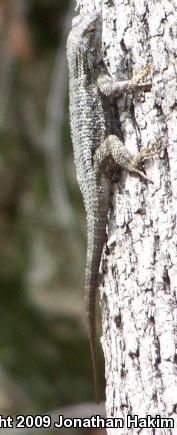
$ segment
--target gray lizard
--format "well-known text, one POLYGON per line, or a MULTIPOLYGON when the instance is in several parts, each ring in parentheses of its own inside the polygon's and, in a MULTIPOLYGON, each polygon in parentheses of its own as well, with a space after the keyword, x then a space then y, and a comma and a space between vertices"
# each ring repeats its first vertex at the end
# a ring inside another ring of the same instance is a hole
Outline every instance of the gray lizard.
POLYGON ((96 292, 98 285, 99 268, 104 244, 106 240, 106 226, 108 217, 111 181, 112 175, 116 167, 121 167, 146 179, 145 174, 138 169, 139 162, 148 156, 149 151, 139 154, 135 159, 126 149, 119 137, 115 133, 110 98, 117 97, 126 92, 141 90, 150 90, 150 83, 140 83, 135 79, 119 82, 114 81, 107 72, 103 63, 101 41, 101 15, 93 11, 92 14, 76 17, 73 21, 73 27, 69 35, 67 45, 67 53, 69 69, 69 86, 71 131, 77 177, 83 198, 87 219, 87 253, 85 287, 88 326, 96 396, 97 396, 96 349, 96 321, 95 316, 96 292))

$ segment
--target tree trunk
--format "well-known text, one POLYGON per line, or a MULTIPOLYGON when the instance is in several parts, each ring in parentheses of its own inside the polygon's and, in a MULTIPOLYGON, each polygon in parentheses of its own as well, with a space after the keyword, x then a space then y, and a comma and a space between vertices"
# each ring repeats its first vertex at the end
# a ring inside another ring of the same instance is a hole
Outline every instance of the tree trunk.
POLYGON ((140 431, 142 435, 176 434, 176 429, 170 429, 146 427, 141 429, 132 428, 126 429, 127 415, 143 418, 148 416, 173 417, 176 427, 177 397, 177 306, 176 302, 177 282, 177 224, 176 220, 177 202, 177 93, 176 86, 177 64, 176 56, 177 50, 177 1, 158 0, 98 1, 85 0, 78 2, 83 13, 102 6, 103 22, 103 31, 102 36, 106 54, 105 60, 111 75, 117 80, 125 80, 148 64, 152 64, 152 90, 146 94, 142 92, 123 96, 117 100, 120 126, 125 147, 134 155, 143 147, 151 143, 162 143, 168 145, 166 150, 145 163, 145 171, 148 178, 152 180, 154 184, 144 183, 140 178, 121 172, 119 182, 113 185, 112 203, 108 227, 108 240, 102 263, 104 278, 101 288, 101 303, 103 323, 103 333, 102 342, 105 358, 107 387, 106 392, 107 415, 122 418, 124 422, 124 429, 109 429, 107 434, 131 435, 140 431))

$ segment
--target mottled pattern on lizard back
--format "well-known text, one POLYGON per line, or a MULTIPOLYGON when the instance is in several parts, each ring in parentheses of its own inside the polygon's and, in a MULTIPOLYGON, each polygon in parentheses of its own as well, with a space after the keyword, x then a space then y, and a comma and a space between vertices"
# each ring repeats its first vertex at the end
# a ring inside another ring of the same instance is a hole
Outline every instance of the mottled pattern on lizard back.
POLYGON ((86 293, 88 326, 94 375, 95 391, 97 392, 96 357, 95 346, 95 308, 96 290, 98 286, 98 275, 103 245, 106 239, 106 226, 109 206, 110 182, 114 180, 114 175, 119 167, 141 177, 145 182, 150 181, 139 167, 142 161, 154 155, 154 150, 148 148, 142 149, 135 158, 124 146, 119 119, 115 112, 115 100, 110 101, 128 92, 151 91, 151 83, 141 81, 148 75, 151 66, 147 65, 131 79, 119 82, 109 75, 102 60, 101 45, 101 24, 99 16, 94 13, 83 17, 78 17, 68 38, 68 57, 70 85, 70 106, 71 128, 77 177, 83 197, 87 215, 87 237, 88 241, 87 248, 86 280, 85 289, 86 293))
POLYGON ((95 339, 96 334, 95 321, 95 306, 96 292, 98 285, 98 277, 100 261, 104 243, 106 239, 106 229, 109 195, 109 183, 104 180, 97 179, 93 165, 93 158, 94 152, 104 138, 107 130, 106 126, 105 113, 100 92, 97 86, 97 63, 99 63, 101 54, 101 39, 100 18, 95 13, 92 17, 83 17, 73 29, 69 35, 67 47, 69 70, 70 117, 71 123, 71 131, 74 154, 74 158, 78 182, 82 193, 87 216, 87 247, 86 280, 85 286, 89 334, 94 375, 95 390, 97 391, 95 339))
POLYGON ((149 65, 145 66, 141 72, 128 81, 115 81, 108 73, 102 61, 101 48, 101 36, 100 17, 95 13, 82 17, 78 17, 68 39, 68 56, 70 87, 70 106, 71 128, 77 177, 83 197, 87 215, 87 248, 86 281, 85 287, 86 295, 88 325, 94 376, 95 389, 97 393, 96 354, 95 347, 95 310, 96 290, 98 286, 98 274, 103 246, 106 239, 106 226, 109 206, 110 184, 116 170, 122 168, 141 177, 142 179, 150 181, 138 167, 141 162, 154 154, 153 150, 148 149, 141 150, 135 158, 124 146, 118 118, 114 113, 115 105, 109 99, 118 97, 128 92, 147 91, 151 91, 151 84, 147 82, 139 82, 149 73, 149 65))
MULTIPOLYGON (((89 34, 85 36, 85 45, 83 31, 88 28, 88 24, 91 20, 86 16, 81 21, 71 32, 68 39, 67 50, 68 55, 69 75, 70 114, 71 130, 76 170, 78 182, 82 193, 86 210, 90 210, 90 202, 88 196, 90 190, 96 189, 96 182, 93 167, 93 155, 96 148, 104 138, 106 133, 105 118, 105 114, 103 109, 99 91, 97 87, 96 78, 97 60, 93 53, 89 60, 89 51, 91 47, 89 43, 89 34), (91 59, 93 63, 91 65, 91 59)), ((93 14, 93 20, 98 19, 96 14, 93 14)), ((100 40, 99 45, 100 48, 100 40)))

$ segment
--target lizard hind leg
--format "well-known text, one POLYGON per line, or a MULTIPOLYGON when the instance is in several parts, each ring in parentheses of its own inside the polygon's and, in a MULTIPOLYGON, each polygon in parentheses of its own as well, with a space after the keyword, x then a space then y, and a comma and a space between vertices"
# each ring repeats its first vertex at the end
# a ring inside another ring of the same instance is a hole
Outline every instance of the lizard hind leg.
MULTIPOLYGON (((96 150, 93 158, 94 166, 97 176, 99 176, 101 168, 106 160, 109 166, 110 157, 112 158, 117 166, 130 172, 138 175, 145 180, 151 182, 146 176, 143 171, 138 168, 142 162, 146 158, 143 153, 141 156, 139 152, 137 157, 133 157, 129 151, 125 147, 121 140, 115 135, 109 135, 100 145, 96 150)), ((104 171, 107 172, 107 169, 104 171)), ((106 169, 106 164, 105 167, 106 169)))

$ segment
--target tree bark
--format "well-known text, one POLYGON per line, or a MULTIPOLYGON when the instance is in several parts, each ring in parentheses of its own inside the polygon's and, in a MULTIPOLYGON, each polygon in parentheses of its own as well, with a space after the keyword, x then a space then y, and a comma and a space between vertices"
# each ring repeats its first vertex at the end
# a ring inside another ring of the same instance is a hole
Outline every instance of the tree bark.
POLYGON ((121 172, 119 183, 114 183, 108 227, 108 242, 103 256, 102 267, 104 278, 101 288, 101 300, 103 331, 102 343, 105 359, 107 415, 122 418, 124 422, 124 429, 109 429, 108 434, 129 435, 139 433, 148 435, 175 434, 177 429, 152 428, 126 428, 127 414, 136 415, 140 418, 150 416, 172 417, 177 428, 177 310, 177 224, 176 220, 177 204, 177 91, 176 87, 177 65, 176 55, 177 51, 177 1, 173 0, 169 1, 165 0, 97 1, 84 0, 79 2, 83 13, 102 6, 103 22, 103 30, 102 37, 106 55, 105 59, 110 73, 115 79, 125 80, 148 64, 152 64, 152 90, 145 94, 141 92, 121 97, 117 101, 121 131, 125 146, 134 155, 143 147, 151 143, 160 143, 168 145, 166 150, 145 163, 145 171, 148 178, 152 180, 154 184, 144 183, 140 178, 121 172))

